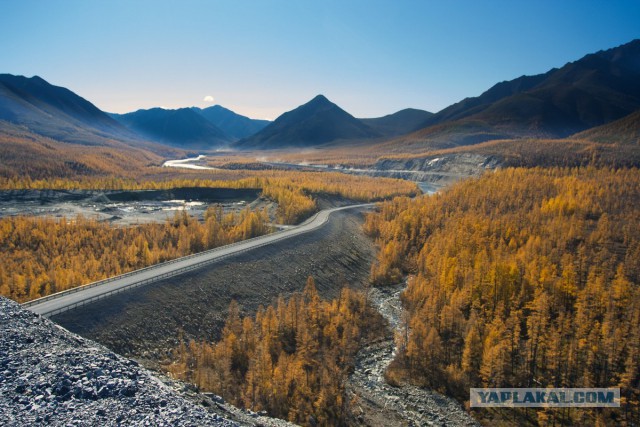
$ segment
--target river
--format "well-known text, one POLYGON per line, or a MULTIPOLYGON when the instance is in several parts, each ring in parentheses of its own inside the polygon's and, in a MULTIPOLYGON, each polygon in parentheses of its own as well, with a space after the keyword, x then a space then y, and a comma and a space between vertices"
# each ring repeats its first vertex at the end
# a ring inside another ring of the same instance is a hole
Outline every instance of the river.
POLYGON ((162 167, 169 167, 189 169, 200 170, 219 170, 217 168, 210 167, 192 163, 199 162, 205 159, 207 156, 203 155, 196 156, 198 157, 176 160, 168 160, 163 163, 162 167))

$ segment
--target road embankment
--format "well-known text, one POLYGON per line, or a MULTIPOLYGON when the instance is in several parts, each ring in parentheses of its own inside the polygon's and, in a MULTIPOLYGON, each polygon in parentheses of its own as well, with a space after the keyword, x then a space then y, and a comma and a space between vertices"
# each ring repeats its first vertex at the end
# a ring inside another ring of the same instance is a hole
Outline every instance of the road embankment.
POLYGON ((105 298, 53 317, 52 319, 66 328, 83 336, 100 342, 118 353, 154 362, 165 359, 168 351, 177 345, 180 335, 187 339, 216 339, 223 325, 229 303, 236 299, 245 314, 253 314, 260 305, 270 304, 280 295, 287 296, 294 292, 302 290, 309 275, 314 276, 320 294, 326 298, 335 297, 343 286, 362 287, 368 280, 370 266, 375 256, 375 245, 362 231, 363 214, 359 209, 335 212, 323 227, 252 251, 245 252, 187 273, 105 298))

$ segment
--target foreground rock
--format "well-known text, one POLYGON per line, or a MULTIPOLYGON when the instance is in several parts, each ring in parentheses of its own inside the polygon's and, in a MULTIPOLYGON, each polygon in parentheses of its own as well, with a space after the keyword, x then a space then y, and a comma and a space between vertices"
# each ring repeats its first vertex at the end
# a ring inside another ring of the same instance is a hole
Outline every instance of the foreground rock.
POLYGON ((0 297, 0 424, 11 426, 57 425, 74 426, 108 426, 117 425, 140 426, 146 425, 161 426, 231 426, 237 424, 212 413, 179 395, 172 389, 135 362, 114 354, 102 346, 73 334, 47 320, 21 308, 17 303, 0 297))

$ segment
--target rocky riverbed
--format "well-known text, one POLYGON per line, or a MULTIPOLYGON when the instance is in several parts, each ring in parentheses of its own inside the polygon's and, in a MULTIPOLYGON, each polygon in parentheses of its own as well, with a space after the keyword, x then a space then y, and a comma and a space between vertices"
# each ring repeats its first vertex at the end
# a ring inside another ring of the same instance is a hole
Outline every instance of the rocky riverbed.
POLYGON ((358 353, 354 371, 349 380, 347 388, 350 399, 354 402, 352 409, 356 425, 372 426, 480 426, 477 422, 466 413, 458 402, 436 392, 405 384, 395 387, 386 383, 384 373, 395 356, 396 349, 393 332, 400 327, 402 316, 400 294, 406 285, 402 285, 370 289, 370 300, 389 323, 391 331, 383 340, 369 344, 358 353))
POLYGON ((0 190, 0 217, 23 216, 35 216, 61 219, 65 218, 72 219, 79 215, 100 221, 106 221, 116 226, 128 226, 151 222, 162 223, 172 219, 178 211, 185 211, 191 216, 202 220, 208 207, 219 207, 226 213, 239 211, 248 207, 255 209, 266 208, 273 220, 277 204, 259 195, 261 190, 255 189, 198 188, 186 187, 163 190, 102 191, 92 190, 0 190))

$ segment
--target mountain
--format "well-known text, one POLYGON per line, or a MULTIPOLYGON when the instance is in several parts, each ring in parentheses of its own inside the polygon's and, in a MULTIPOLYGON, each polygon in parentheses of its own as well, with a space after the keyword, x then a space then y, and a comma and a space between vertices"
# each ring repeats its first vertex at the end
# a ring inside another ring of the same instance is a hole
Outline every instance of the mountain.
POLYGON ((83 98, 65 88, 52 85, 39 77, 27 77, 3 74, 0 77, 0 178, 28 178, 35 179, 57 177, 77 178, 89 176, 115 176, 132 177, 147 166, 160 166, 164 156, 172 158, 184 156, 185 152, 143 140, 83 98))
POLYGON ((281 115, 273 122, 253 136, 238 141, 235 146, 241 149, 270 149, 286 147, 307 147, 325 144, 331 142, 343 140, 359 140, 375 138, 382 136, 379 132, 352 116, 322 95, 318 95, 307 103, 281 115))
POLYGON ((189 108, 184 108, 173 110, 168 110, 160 108, 154 108, 146 110, 140 110, 125 114, 111 114, 116 120, 130 129, 142 135, 155 141, 176 147, 187 149, 198 149, 205 150, 218 148, 227 145, 231 139, 220 129, 197 112, 189 108))
POLYGON ((423 124, 429 117, 433 116, 433 113, 417 109, 408 108, 386 116, 377 118, 369 118, 359 119, 364 123, 384 136, 397 136, 409 133, 417 130, 421 128, 423 124))
POLYGON ((116 138, 122 140, 135 138, 130 132, 110 117, 88 101, 65 88, 52 85, 36 75, 30 78, 6 74, 0 74, 0 120, 16 125, 25 127, 28 131, 61 141, 86 145, 108 145, 108 139, 116 138))
POLYGON ((522 76, 513 80, 500 82, 489 89, 478 97, 467 98, 442 110, 428 118, 423 122, 421 127, 426 127, 430 125, 453 121, 465 118, 481 112, 490 107, 497 102, 509 97, 515 95, 528 91, 535 87, 558 69, 553 69, 547 73, 533 76, 522 76))
POLYGON ((221 130, 232 139, 237 140, 251 136, 264 128, 271 122, 267 120, 259 120, 240 115, 219 105, 202 109, 193 106, 192 109, 201 115, 221 130))
POLYGON ((427 148, 440 148, 482 142, 490 139, 520 137, 530 137, 563 138, 572 134, 619 119, 640 108, 640 39, 621 46, 587 55, 581 59, 540 75, 520 77, 511 81, 498 83, 478 97, 465 99, 444 109, 425 120, 421 130, 394 141, 394 144, 422 144, 427 148))

